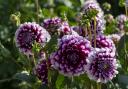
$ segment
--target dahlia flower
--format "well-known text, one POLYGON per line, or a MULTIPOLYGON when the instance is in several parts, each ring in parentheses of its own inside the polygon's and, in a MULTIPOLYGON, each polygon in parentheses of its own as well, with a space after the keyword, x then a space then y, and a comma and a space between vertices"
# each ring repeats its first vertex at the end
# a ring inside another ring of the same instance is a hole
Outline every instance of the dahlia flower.
POLYGON ((61 26, 62 21, 59 17, 55 17, 53 18, 49 19, 51 18, 47 19, 45 19, 42 24, 42 26, 50 32, 56 32, 59 27, 61 26))
POLYGON ((64 36, 65 35, 78 35, 78 33, 73 30, 69 25, 68 22, 65 21, 64 23, 63 21, 59 29, 58 30, 58 31, 60 38, 64 36))
POLYGON ((79 76, 79 75, 84 73, 85 71, 85 66, 87 63, 86 59, 91 50, 91 46, 89 41, 80 36, 76 35, 66 35, 61 38, 63 39, 60 39, 58 45, 59 47, 57 51, 55 52, 50 56, 51 66, 56 69, 62 74, 64 74, 66 76, 79 76))
POLYGON ((89 0, 85 1, 84 5, 82 7, 82 11, 83 13, 87 13, 89 9, 94 9, 98 11, 97 17, 103 17, 103 13, 104 14, 97 1, 95 0, 89 0))
POLYGON ((116 59, 114 54, 109 52, 109 50, 110 49, 106 48, 107 49, 101 48, 102 49, 96 48, 94 52, 93 50, 92 54, 91 52, 88 58, 87 64, 86 69, 87 67, 86 71, 87 69, 87 74, 89 78, 98 82, 105 83, 113 79, 113 77, 117 76, 115 75, 118 74, 117 67, 118 67, 116 59))
MULTIPOLYGON (((112 39, 111 39, 106 36, 102 35, 98 35, 96 38, 96 48, 108 48, 110 51, 111 52, 115 53, 116 50, 115 45, 112 39)), ((92 45, 94 48, 94 43, 95 39, 93 37, 92 41, 92 45)))
POLYGON ((107 37, 113 40, 114 43, 120 42, 118 41, 120 40, 122 36, 119 34, 110 34, 112 35, 108 35, 107 37))
POLYGON ((48 84, 48 72, 47 61, 45 60, 40 60, 36 66, 34 71, 36 76, 42 81, 42 84, 48 84))
MULTIPOLYGON (((97 35, 101 33, 103 33, 103 31, 105 28, 105 23, 106 23, 104 19, 104 15, 102 10, 99 5, 96 1, 97 0, 88 0, 86 1, 85 2, 85 3, 82 8, 82 11, 83 15, 87 15, 89 12, 89 10, 93 9, 97 11, 98 12, 96 16, 95 15, 96 25, 96 30, 95 28, 97 35)), ((91 19, 90 24, 90 28, 87 30, 91 30, 92 34, 96 33, 94 31, 94 19, 91 19)), ((88 33, 90 32, 88 31, 87 31, 88 33)))
MULTIPOLYGON (((103 32, 105 28, 105 23, 106 23, 104 19, 102 18, 97 17, 95 18, 96 20, 96 34, 98 35, 102 33, 103 33, 103 32)), ((94 34, 95 33, 94 30, 95 32, 94 28, 95 30, 94 25, 94 20, 91 20, 90 25, 91 26, 89 30, 91 30, 91 33, 94 34)), ((88 30, 88 32, 89 32, 89 31, 88 30)))
POLYGON ((15 34, 16 40, 16 45, 19 49, 20 51, 27 55, 32 55, 32 49, 33 45, 35 42, 41 44, 39 45, 44 46, 46 42, 48 42, 50 40, 50 36, 48 32, 43 28, 37 24, 33 22, 32 23, 30 22, 26 23, 28 22, 25 23, 20 25, 20 26, 17 30, 15 34))
POLYGON ((125 29, 125 23, 128 19, 126 15, 120 14, 122 15, 117 16, 116 18, 117 26, 119 30, 120 31, 124 31, 125 29))

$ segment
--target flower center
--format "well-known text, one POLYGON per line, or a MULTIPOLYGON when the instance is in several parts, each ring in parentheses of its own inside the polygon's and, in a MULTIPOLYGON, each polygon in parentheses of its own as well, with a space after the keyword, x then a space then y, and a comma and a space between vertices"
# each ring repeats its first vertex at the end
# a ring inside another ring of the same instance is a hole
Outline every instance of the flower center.
POLYGON ((104 64, 103 68, 106 70, 110 67, 109 66, 108 64, 104 64))
POLYGON ((79 56, 75 53, 71 53, 73 54, 69 54, 67 57, 71 64, 76 64, 78 60, 79 56))
POLYGON ((109 65, 107 61, 107 63, 103 62, 100 62, 99 65, 99 69, 102 71, 108 71, 110 67, 110 65, 109 65))
POLYGON ((22 34, 23 40, 25 43, 31 43, 33 41, 33 37, 32 33, 28 32, 25 32, 22 34))

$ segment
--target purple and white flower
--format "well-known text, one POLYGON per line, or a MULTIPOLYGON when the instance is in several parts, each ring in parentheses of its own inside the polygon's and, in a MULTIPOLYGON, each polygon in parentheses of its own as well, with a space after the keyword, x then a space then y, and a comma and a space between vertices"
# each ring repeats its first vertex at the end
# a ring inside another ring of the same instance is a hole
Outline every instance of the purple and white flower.
POLYGON ((85 66, 87 63, 86 59, 91 50, 91 46, 89 41, 80 36, 76 35, 66 35, 61 38, 63 39, 60 39, 58 45, 59 47, 57 51, 55 52, 50 56, 51 66, 56 69, 62 74, 64 74, 66 76, 79 76, 79 75, 84 73, 85 71, 85 66))
POLYGON ((82 7, 82 11, 83 13, 87 13, 89 9, 94 9, 98 11, 97 17, 103 17, 104 14, 101 8, 100 7, 100 6, 96 0, 88 0, 86 1, 85 1, 84 5, 82 7))
POLYGON ((58 31, 60 38, 64 36, 65 35, 78 35, 78 33, 73 30, 69 25, 68 22, 65 21, 64 23, 63 21, 59 29, 58 30, 58 31))
POLYGON ((108 48, 97 48, 91 53, 89 54, 91 55, 89 55, 86 68, 87 68, 87 74, 89 78, 98 82, 105 83, 113 79, 116 75, 117 74, 118 74, 117 68, 118 66, 115 56, 115 54, 111 53, 110 53, 108 48))
POLYGON ((120 35, 122 34, 110 34, 112 35, 108 35, 107 37, 113 40, 114 44, 115 43, 119 42, 122 36, 120 35))
POLYGON ((48 84, 48 70, 47 61, 43 59, 44 60, 40 60, 36 66, 34 70, 35 75, 42 81, 42 84, 48 84))
POLYGON ((96 0, 89 0, 85 1, 85 2, 82 8, 82 13, 85 15, 87 15, 87 12, 88 14, 90 9, 94 9, 98 11, 97 15, 95 16, 96 28, 95 28, 94 23, 94 19, 92 18, 90 22, 90 29, 89 27, 87 32, 89 33, 89 30, 91 30, 91 33, 94 34, 95 32, 94 31, 96 30, 97 35, 101 34, 102 33, 103 33, 104 28, 105 30, 105 25, 106 21, 104 19, 104 14, 102 10, 96 0))
POLYGON ((46 42, 48 42, 50 39, 51 38, 48 32, 43 28, 39 25, 34 22, 30 23, 32 22, 27 22, 25 23, 20 25, 15 34, 16 40, 16 45, 19 49, 21 53, 22 52, 27 55, 32 55, 32 49, 33 45, 35 42, 41 44, 39 45, 44 46, 46 42))
POLYGON ((116 17, 117 27, 119 30, 120 31, 124 31, 125 29, 125 23, 128 19, 126 15, 122 14, 120 15, 119 15, 116 17))
POLYGON ((96 29, 96 35, 102 34, 105 29, 105 23, 106 23, 104 19, 104 18, 95 17, 96 23, 96 28, 95 30, 94 20, 91 20, 90 25, 91 26, 89 30, 88 28, 88 33, 90 29, 91 31, 92 36, 95 32, 94 32, 96 29))
MULTIPOLYGON (((111 52, 115 53, 116 50, 115 45, 112 39, 111 39, 106 36, 102 35, 98 35, 96 38, 96 48, 108 48, 110 51, 111 52)), ((95 39, 93 37, 92 42, 92 47, 94 47, 94 43, 95 39)))
POLYGON ((58 28, 60 28, 62 23, 62 22, 61 18, 57 17, 53 17, 55 18, 44 19, 43 23, 40 25, 43 27, 47 30, 52 34, 55 34, 53 33, 57 32, 58 28))

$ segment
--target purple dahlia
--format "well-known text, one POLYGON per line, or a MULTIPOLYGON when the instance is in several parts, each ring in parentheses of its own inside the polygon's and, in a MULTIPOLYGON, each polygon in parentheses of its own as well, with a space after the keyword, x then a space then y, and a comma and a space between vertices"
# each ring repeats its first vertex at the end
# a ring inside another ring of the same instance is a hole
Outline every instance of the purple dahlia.
MULTIPOLYGON (((114 54, 116 50, 115 45, 113 41, 114 40, 112 40, 106 36, 102 35, 98 35, 96 38, 96 47, 99 48, 109 48, 110 50, 110 52, 114 52, 114 54)), ((94 48, 94 43, 95 39, 93 37, 92 41, 92 45, 94 48)))
POLYGON ((112 52, 111 54, 108 50, 110 49, 106 48, 107 49, 101 48, 103 49, 94 49, 96 50, 91 53, 90 54, 88 58, 87 64, 86 69, 87 67, 86 71, 87 69, 87 74, 89 77, 89 78, 98 82, 105 83, 113 79, 113 77, 115 77, 117 73, 118 75, 117 67, 117 65, 118 67, 117 62, 115 58, 115 56, 112 52))
POLYGON ((76 32, 69 26, 68 22, 63 22, 58 30, 58 31, 60 38, 64 36, 65 35, 78 35, 77 32, 76 32))
MULTIPOLYGON (((98 35, 102 33, 103 33, 103 31, 105 28, 105 23, 106 23, 104 19, 102 18, 96 17, 96 34, 98 35)), ((94 27, 94 20, 91 20, 90 22, 90 26, 91 26, 89 30, 88 28, 88 33, 89 31, 90 29, 91 31, 91 33, 94 34, 95 33, 94 30, 95 32, 94 27)))
POLYGON ((52 33, 56 32, 59 27, 61 26, 62 21, 59 17, 55 17, 50 19, 45 19, 42 24, 42 26, 50 32, 52 33))
POLYGON ((36 66, 34 71, 36 76, 42 81, 42 84, 48 84, 48 72, 47 61, 43 59, 44 60, 40 60, 38 64, 36 66))
POLYGON ((16 40, 16 45, 19 49, 20 51, 27 55, 32 55, 32 49, 33 45, 35 42, 41 44, 39 45, 44 46, 44 44, 50 40, 50 36, 48 32, 43 28, 37 24, 33 22, 32 23, 30 22, 26 23, 28 22, 25 23, 20 25, 20 26, 17 30, 15 34, 16 40))
POLYGON ((71 29, 77 32, 78 33, 80 33, 80 27, 78 26, 71 26, 71 29))
POLYGON ((86 35, 88 36, 90 33, 91 30, 91 34, 94 35, 96 29, 96 35, 98 35, 103 34, 103 30, 104 32, 106 22, 105 21, 103 18, 95 17, 96 25, 94 23, 94 19, 91 19, 90 22, 90 27, 88 27, 88 28, 84 26, 80 26, 79 28, 80 34, 85 35, 85 33, 84 29, 87 29, 86 35))
POLYGON ((120 14, 122 15, 117 16, 116 18, 117 26, 120 31, 124 31, 125 29, 125 23, 128 19, 126 15, 120 14))
MULTIPOLYGON (((85 15, 87 15, 87 12, 88 14, 90 9, 94 9, 98 11, 98 12, 95 18, 96 22, 96 33, 98 34, 103 33, 103 31, 105 28, 105 23, 106 23, 104 19, 104 15, 102 10, 99 5, 97 1, 96 3, 96 0, 89 0, 85 1, 85 3, 82 8, 82 13, 85 15)), ((91 19, 90 24, 90 29, 89 28, 87 32, 89 33, 89 29, 90 31, 91 29, 91 33, 94 34, 94 21, 95 20, 91 19)))
POLYGON ((61 38, 63 39, 60 39, 58 45, 59 47, 57 51, 53 53, 50 57, 51 62, 51 66, 59 71, 60 73, 65 75, 66 76, 79 76, 79 75, 84 73, 85 71, 85 66, 87 63, 86 59, 91 50, 91 46, 89 41, 80 36, 76 35, 66 35, 61 38))
POLYGON ((110 34, 112 35, 108 35, 107 37, 113 40, 114 43, 118 43, 122 36, 120 35, 122 34, 110 34))
POLYGON ((79 34, 81 36, 85 36, 85 32, 81 26, 72 26, 71 29, 76 32, 78 33, 76 34, 79 34))
POLYGON ((86 14, 88 11, 88 10, 93 9, 97 10, 98 12, 97 17, 103 17, 103 13, 104 14, 97 1, 95 0, 88 0, 86 1, 85 1, 84 5, 82 7, 82 12, 86 14))
POLYGON ((71 29, 68 23, 69 22, 63 22, 58 30, 58 31, 63 33, 64 34, 70 34, 71 33, 71 29))
POLYGON ((45 60, 46 59, 46 55, 44 51, 41 49, 38 54, 38 56, 39 62, 41 60, 45 60))

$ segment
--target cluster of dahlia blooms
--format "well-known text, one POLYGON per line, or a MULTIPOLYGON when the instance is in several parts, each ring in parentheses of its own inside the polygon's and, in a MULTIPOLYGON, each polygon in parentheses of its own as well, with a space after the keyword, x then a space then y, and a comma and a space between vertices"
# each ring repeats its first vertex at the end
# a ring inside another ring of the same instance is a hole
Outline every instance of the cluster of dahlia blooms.
POLYGON ((73 30, 72 30, 67 21, 63 21, 62 19, 58 17, 53 17, 55 18, 44 19, 43 23, 42 24, 43 27, 52 34, 57 33, 58 33, 60 38, 65 35, 78 34, 73 30))
MULTIPOLYGON (((87 74, 89 78, 94 80, 98 82, 105 83, 109 81, 114 77, 115 77, 118 72, 117 71, 116 49, 115 45, 111 37, 106 36, 102 33, 105 27, 105 21, 103 17, 103 12, 100 7, 98 3, 94 0, 86 0, 82 8, 82 13, 87 14, 90 9, 94 9, 98 11, 98 12, 95 17, 90 20, 90 27, 86 32, 84 27, 83 29, 83 26, 70 26, 67 21, 63 21, 61 18, 57 17, 46 19, 43 21, 42 26, 39 25, 33 22, 31 23, 32 22, 25 23, 20 25, 16 32, 15 37, 16 35, 16 45, 19 49, 22 52, 27 55, 35 55, 32 49, 34 45, 39 44, 41 47, 40 51, 37 53, 39 57, 36 59, 40 59, 39 60, 35 67, 34 71, 37 76, 42 82, 43 84, 47 84, 48 82, 48 72, 49 68, 59 70, 57 71, 65 76, 70 76, 68 77, 74 76, 78 76, 82 74, 87 74), (51 53, 49 57, 48 58, 48 54, 41 50, 45 47, 45 45, 50 39, 52 35, 58 35, 58 44, 56 45, 57 50, 55 52, 51 53), (48 60, 46 60, 45 53, 47 56, 48 60), (91 34, 88 33, 91 31, 91 34)), ((123 21, 119 21, 120 23, 124 23, 124 18, 123 21)))

